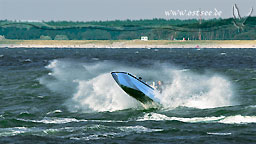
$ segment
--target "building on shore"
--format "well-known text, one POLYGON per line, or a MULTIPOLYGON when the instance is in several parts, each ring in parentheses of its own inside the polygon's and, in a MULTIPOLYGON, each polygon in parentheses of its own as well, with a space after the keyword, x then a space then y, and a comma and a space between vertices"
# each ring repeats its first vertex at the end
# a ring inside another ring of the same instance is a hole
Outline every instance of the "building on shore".
POLYGON ((141 36, 141 40, 144 41, 148 41, 148 36, 141 36))

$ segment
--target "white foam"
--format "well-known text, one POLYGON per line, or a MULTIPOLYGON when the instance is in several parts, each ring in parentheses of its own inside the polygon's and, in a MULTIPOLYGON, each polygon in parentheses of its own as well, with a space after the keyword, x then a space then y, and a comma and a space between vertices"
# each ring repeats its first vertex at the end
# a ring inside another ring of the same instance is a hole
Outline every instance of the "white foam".
MULTIPOLYGON (((82 137, 70 137, 70 139, 77 140, 92 140, 103 139, 108 138, 121 137, 135 133, 145 133, 156 132, 163 131, 163 129, 155 129, 145 128, 147 127, 136 125, 138 126, 129 126, 115 127, 113 128, 106 126, 104 127, 109 129, 111 128, 112 131, 116 131, 114 132, 99 132, 96 134, 92 134, 88 136, 82 137)), ((89 127, 92 128, 96 128, 94 127, 89 127)), ((96 127, 97 129, 100 127, 96 127)))
POLYGON ((90 121, 94 122, 107 123, 126 123, 130 121, 128 121, 114 120, 87 120, 90 121))
POLYGON ((153 113, 148 113, 141 117, 136 120, 139 121, 146 121, 150 120, 155 121, 166 121, 164 120, 172 121, 174 120, 189 123, 215 123, 232 124, 241 124, 256 123, 256 116, 243 116, 239 115, 231 116, 223 116, 213 117, 215 116, 209 117, 194 117, 190 118, 174 117, 169 117, 163 114, 153 113))
POLYGON ((23 111, 25 112, 20 112, 21 116, 23 114, 31 114, 27 111, 23 111))
POLYGON ((53 110, 55 111, 48 112, 47 115, 57 113, 61 113, 63 111, 59 110, 53 110))
POLYGON ((43 132, 45 134, 52 134, 52 133, 61 131, 61 129, 45 129, 47 130, 42 130, 38 133, 43 132))
POLYGON ((69 97, 65 104, 71 112, 81 111, 85 112, 102 111, 113 111, 131 108, 138 108, 142 107, 140 103, 126 94, 116 83, 113 79, 110 73, 112 71, 127 71, 133 74, 141 76, 150 84, 154 81, 161 80, 165 82, 162 94, 157 94, 156 96, 160 101, 164 108, 173 108, 181 106, 200 108, 213 108, 233 105, 234 91, 232 87, 232 83, 226 78, 217 74, 200 74, 194 73, 187 69, 178 69, 166 64, 159 64, 157 63, 149 69, 145 68, 138 68, 130 67, 109 62, 100 61, 92 63, 86 63, 70 60, 54 60, 45 68, 49 69, 51 74, 41 78, 40 83, 45 85, 52 91, 60 93, 64 96, 69 97))
POLYGON ((49 124, 61 124, 73 122, 79 122, 81 121, 74 118, 46 118, 42 120, 32 120, 32 122, 35 122, 49 124))
POLYGON ((113 79, 110 73, 116 65, 109 62, 98 62, 91 64, 90 62, 89 64, 78 62, 74 62, 70 60, 53 60, 46 68, 52 71, 49 77, 53 77, 55 79, 50 79, 46 77, 42 77, 40 80, 40 83, 45 85, 53 91, 58 92, 62 94, 70 97, 65 104, 71 112, 81 111, 85 112, 100 111, 112 111, 125 109, 130 108, 135 108, 140 106, 139 102, 138 102, 126 94, 116 83, 113 79))
POLYGON ((62 131, 63 129, 64 128, 56 129, 45 129, 34 127, 29 128, 25 127, 14 127, 12 128, 0 128, 0 137, 2 136, 6 137, 7 136, 12 136, 24 134, 29 133, 29 134, 33 133, 33 135, 39 135, 41 136, 54 132, 62 131))
POLYGON ((118 136, 119 136, 119 134, 114 132, 109 132, 105 133, 99 134, 94 134, 84 137, 70 137, 70 139, 75 140, 84 140, 88 141, 91 140, 106 139, 108 137, 113 137, 111 138, 118 136))
POLYGON ((45 119, 39 120, 33 120, 19 119, 20 120, 25 121, 38 123, 53 124, 62 124, 74 122, 84 122, 88 120, 78 120, 74 118, 64 118, 48 117, 43 118, 45 119))
POLYGON ((211 132, 207 132, 208 135, 212 135, 225 136, 231 135, 233 133, 217 133, 211 132))
POLYGON ((256 108, 256 105, 250 105, 245 108, 256 108))
POLYGON ((149 114, 145 114, 144 117, 139 118, 137 121, 148 121, 146 120, 160 121, 167 120, 172 121, 174 120, 184 122, 192 123, 207 122, 215 122, 220 120, 224 118, 224 116, 216 117, 197 117, 189 118, 173 117, 169 117, 163 114, 153 113, 147 113, 149 114))
POLYGON ((226 79, 225 77, 218 75, 205 74, 201 75, 188 71, 170 70, 169 79, 173 79, 170 84, 166 84, 163 90, 162 94, 158 94, 157 96, 160 100, 164 107, 170 107, 176 108, 174 107, 182 106, 198 108, 202 109, 207 108, 213 108, 218 107, 229 106, 233 104, 232 98, 234 96, 231 82, 226 79))
POLYGON ((45 67, 49 69, 56 68, 58 61, 59 60, 54 59, 56 60, 51 61, 51 63, 45 67))
POLYGON ((252 123, 256 123, 256 116, 245 116, 238 115, 234 116, 229 116, 224 119, 218 122, 221 122, 219 123, 232 124, 245 124, 252 123))
POLYGON ((152 132, 156 132, 163 131, 163 129, 152 129, 137 125, 138 126, 128 126, 118 127, 120 130, 126 132, 131 133, 135 132, 136 133, 143 133, 152 132))
POLYGON ((145 114, 144 117, 140 117, 140 118, 136 120, 138 121, 144 121, 151 120, 156 121, 169 120, 173 120, 171 118, 165 115, 156 113, 147 113, 149 114, 145 114))
POLYGON ((40 95, 36 97, 38 97, 38 98, 42 99, 46 97, 47 96, 40 95))
MULTIPOLYGON (((114 81, 110 74, 106 73, 99 76, 91 80, 87 81, 78 81, 78 91, 74 94, 73 101, 80 105, 79 108, 81 108, 85 111, 91 110, 96 111, 113 111, 136 107, 138 103, 133 99, 127 95, 124 91, 122 91, 114 81)), ((73 110, 77 107, 72 107, 73 110)))
MULTIPOLYGON (((183 117, 169 117, 163 114, 155 113, 151 112, 153 113, 148 113, 143 116, 144 117, 140 117, 135 121, 175 121, 173 120, 177 121, 189 123, 214 123, 233 124, 241 124, 256 123, 256 116, 243 116, 239 115, 231 116, 222 116, 214 117, 216 116, 206 117, 193 117, 189 118, 183 117)), ((106 120, 89 120, 83 119, 79 120, 74 118, 67 118, 45 117, 44 119, 40 120, 32 120, 20 119, 18 120, 33 122, 37 123, 54 124, 62 124, 74 122, 91 122, 110 123, 126 123, 130 121, 126 121, 106 120)), ((128 128, 132 128, 136 129, 136 128, 140 129, 136 126, 134 127, 126 127, 128 128)), ((119 127, 122 128, 124 127, 119 127)))
POLYGON ((0 128, 0 137, 3 136, 13 136, 21 134, 27 132, 28 128, 24 127, 14 127, 12 128, 0 128))
POLYGON ((36 120, 22 119, 18 119, 18 120, 30 122, 40 123, 51 124, 62 124, 74 122, 92 122, 107 123, 126 123, 129 121, 125 121, 111 120, 92 120, 80 119, 80 120, 73 118, 64 118, 50 117, 46 117, 40 120, 36 120))

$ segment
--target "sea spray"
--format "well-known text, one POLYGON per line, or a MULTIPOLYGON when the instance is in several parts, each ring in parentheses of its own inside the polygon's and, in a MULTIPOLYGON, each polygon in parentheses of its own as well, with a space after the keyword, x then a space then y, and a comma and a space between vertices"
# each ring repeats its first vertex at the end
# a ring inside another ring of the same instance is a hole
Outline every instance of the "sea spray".
POLYGON ((210 73, 199 74, 187 69, 181 69, 168 64, 155 63, 149 67, 142 67, 128 66, 106 61, 87 63, 76 60, 58 59, 60 60, 53 60, 46 68, 50 70, 50 75, 47 76, 40 79, 41 84, 45 85, 51 90, 60 93, 60 94, 68 97, 65 104, 70 111, 81 111, 85 112, 98 111, 112 111, 125 109, 143 107, 140 103, 126 94, 115 82, 111 76, 110 71, 126 71, 139 76, 143 77, 143 80, 150 84, 154 81, 160 80, 164 82, 162 93, 155 96, 160 100, 160 104, 165 108, 173 108, 181 106, 200 108, 213 108, 233 105, 234 92, 232 88, 232 83, 224 76, 214 73, 210 74, 210 73))
POLYGON ((232 83, 225 77, 218 74, 197 74, 192 72, 188 70, 173 70, 169 69, 169 77, 172 81, 165 85, 161 94, 156 95, 164 106, 165 107, 176 108, 174 107, 182 106, 198 108, 211 108, 227 106, 231 106, 233 103, 234 91, 232 88, 232 83))
POLYGON ((94 111, 112 111, 125 109, 137 107, 139 104, 137 101, 130 97, 123 91, 118 87, 109 73, 104 73, 88 81, 83 80, 81 81, 77 81, 79 84, 77 91, 72 99, 72 101, 78 104, 74 106, 72 105, 68 106, 72 109, 81 109, 85 111, 93 110, 94 111))
POLYGON ((90 63, 85 63, 77 61, 71 60, 66 60, 52 60, 46 68, 50 70, 49 76, 45 76, 40 79, 40 83, 46 85, 49 89, 62 95, 68 97, 68 98, 65 104, 69 110, 74 112, 77 111, 89 112, 98 111, 112 111, 133 108, 141 107, 141 105, 135 100, 129 96, 123 91, 121 90, 111 76, 110 73, 115 67, 119 67, 115 64, 110 62, 90 63))

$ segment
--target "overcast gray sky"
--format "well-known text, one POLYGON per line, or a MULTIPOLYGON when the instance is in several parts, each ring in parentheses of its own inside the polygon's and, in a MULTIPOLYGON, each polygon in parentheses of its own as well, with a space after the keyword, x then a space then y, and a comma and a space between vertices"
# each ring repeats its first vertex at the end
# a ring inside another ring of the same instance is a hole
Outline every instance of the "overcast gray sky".
POLYGON ((0 19, 19 20, 43 20, 47 21, 52 20, 61 20, 84 21, 100 20, 133 19, 141 19, 164 18, 168 19, 173 18, 188 19, 192 17, 188 16, 166 16, 164 11, 168 11, 172 10, 174 11, 181 10, 194 11, 200 9, 203 11, 214 11, 216 7, 217 11, 222 11, 221 17, 223 18, 232 17, 232 5, 237 4, 240 10, 242 16, 248 14, 251 7, 254 7, 253 15, 256 16, 256 0, 0 0, 0 19))

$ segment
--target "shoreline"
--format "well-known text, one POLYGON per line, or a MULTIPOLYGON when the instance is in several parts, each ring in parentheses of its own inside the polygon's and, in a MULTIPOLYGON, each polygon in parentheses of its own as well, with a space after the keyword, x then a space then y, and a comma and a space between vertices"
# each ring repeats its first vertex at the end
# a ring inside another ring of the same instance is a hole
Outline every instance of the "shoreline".
POLYGON ((174 41, 170 40, 151 40, 147 41, 135 40, 0 40, 0 48, 256 48, 256 40, 215 40, 189 41, 184 41, 178 40, 174 41))

